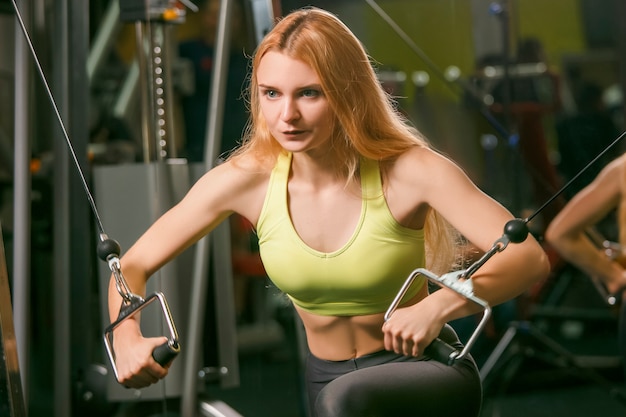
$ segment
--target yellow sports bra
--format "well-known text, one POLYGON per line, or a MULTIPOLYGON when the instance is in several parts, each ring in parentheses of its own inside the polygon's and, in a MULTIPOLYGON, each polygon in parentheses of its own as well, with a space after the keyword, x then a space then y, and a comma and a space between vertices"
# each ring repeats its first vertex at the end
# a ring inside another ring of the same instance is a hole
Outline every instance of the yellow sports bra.
MULTIPOLYGON (((304 310, 321 315, 348 316, 380 313, 386 311, 408 276, 414 269, 424 266, 424 231, 403 227, 393 217, 388 208, 384 197, 379 166, 376 161, 362 159, 360 170, 362 189, 362 207, 360 220, 350 240, 339 250, 329 253, 316 251, 305 244, 294 229, 288 210, 287 184, 292 160, 292 153, 283 153, 279 157, 271 175, 267 193, 257 226, 260 254, 267 273, 272 282, 298 306, 304 310)), ((425 280, 419 277, 404 298, 408 299, 419 291, 425 280)))

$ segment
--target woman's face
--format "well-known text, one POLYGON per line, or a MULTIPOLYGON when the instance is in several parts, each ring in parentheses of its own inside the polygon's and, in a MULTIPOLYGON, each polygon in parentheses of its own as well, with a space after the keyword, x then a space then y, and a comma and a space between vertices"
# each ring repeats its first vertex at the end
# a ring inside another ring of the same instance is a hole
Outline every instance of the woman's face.
POLYGON ((333 127, 333 116, 327 100, 322 91, 318 75, 312 68, 303 62, 289 57, 282 53, 270 51, 261 59, 257 72, 257 80, 261 110, 271 133, 284 149, 293 152, 299 152, 315 150, 327 146, 333 127))

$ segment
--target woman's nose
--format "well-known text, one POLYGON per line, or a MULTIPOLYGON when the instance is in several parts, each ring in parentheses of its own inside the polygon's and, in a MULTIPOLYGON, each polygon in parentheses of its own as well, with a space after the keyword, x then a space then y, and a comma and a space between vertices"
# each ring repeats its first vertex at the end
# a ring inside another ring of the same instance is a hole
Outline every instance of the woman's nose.
POLYGON ((281 113, 281 119, 284 121, 290 121, 299 118, 299 112, 297 104, 295 100, 290 98, 284 100, 281 113))

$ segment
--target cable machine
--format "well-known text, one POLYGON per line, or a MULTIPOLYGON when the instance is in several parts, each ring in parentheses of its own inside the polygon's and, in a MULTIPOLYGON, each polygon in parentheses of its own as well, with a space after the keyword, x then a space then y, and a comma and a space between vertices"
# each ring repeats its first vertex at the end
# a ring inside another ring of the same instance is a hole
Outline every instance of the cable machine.
MULTIPOLYGON (((134 23, 137 49, 136 71, 130 74, 139 84, 142 129, 143 163, 96 167, 94 174, 94 185, 103 208, 103 219, 112 226, 112 236, 119 237, 123 247, 127 247, 154 221, 180 199, 206 169, 210 169, 216 160, 217 138, 221 137, 221 118, 223 114, 223 84, 227 73, 219 70, 227 63, 220 51, 228 45, 230 1, 223 2, 221 7, 214 82, 218 87, 213 92, 205 164, 188 164, 186 160, 176 158, 173 109, 171 25, 185 21, 185 6, 195 9, 194 3, 170 1, 119 1, 119 20, 134 23)), ((221 401, 205 401, 199 405, 201 354, 204 341, 213 344, 217 352, 217 363, 205 368, 204 376, 218 380, 223 387, 235 386, 239 383, 229 230, 226 222, 190 249, 165 266, 148 283, 148 292, 158 290, 167 295, 174 320, 185 325, 180 327, 181 353, 170 369, 168 377, 153 386, 140 390, 128 390, 122 387, 110 372, 107 381, 107 396, 110 401, 158 401, 167 398, 181 398, 181 415, 191 417, 200 413, 207 416, 240 416, 221 401), (214 306, 215 334, 207 337, 204 325, 205 305, 214 306), (207 300, 208 293, 213 294, 211 300, 207 300)), ((159 314, 142 314, 142 327, 146 335, 163 333, 165 324, 159 314)), ((104 325, 108 324, 106 296, 110 272, 101 267, 100 284, 104 325)))
MULTIPOLYGON (((134 22, 138 55, 133 71, 129 76, 140 84, 142 138, 144 163, 97 167, 94 173, 94 184, 103 207, 103 218, 115 228, 113 236, 122 236, 128 240, 122 246, 127 247, 159 216, 181 198, 198 178, 217 163, 223 120, 232 9, 232 1, 222 1, 219 16, 211 93, 207 118, 204 163, 190 164, 176 156, 173 124, 171 64, 173 55, 170 43, 170 26, 184 20, 184 5, 194 9, 193 3, 173 1, 119 1, 119 16, 121 21, 134 22), (120 198, 128 204, 117 204, 120 198)), ((222 387, 233 387, 239 385, 239 376, 233 290, 230 235, 228 223, 223 223, 214 231, 160 270, 149 282, 148 291, 159 289, 169 297, 173 318, 184 325, 179 336, 183 344, 180 357, 171 367, 167 378, 146 389, 129 391, 121 387, 111 375, 107 380, 107 394, 109 399, 118 401, 159 400, 179 397, 181 416, 236 417, 241 415, 220 400, 198 398, 203 380, 219 381, 222 387), (217 352, 217 362, 201 366, 203 344, 208 341, 217 352), (206 336, 206 316, 215 322, 214 334, 206 336), (213 310, 207 316, 204 306, 212 306, 213 310)), ((275 6, 269 1, 256 1, 250 4, 258 41, 268 31, 273 21, 275 6)), ((101 287, 103 316, 106 322, 106 293, 110 272, 101 268, 101 287)), ((154 321, 160 315, 152 315, 144 333, 164 334, 166 323, 154 321)), ((138 88, 131 82, 125 85, 134 91, 138 88)))
MULTIPOLYGON (((25 37, 16 29, 16 51, 20 53, 15 62, 28 69, 22 39, 27 40, 86 191, 97 221, 105 220, 111 234, 126 248, 161 214, 179 200, 200 175, 216 163, 223 111, 224 83, 228 61, 224 52, 228 48, 231 1, 224 0, 220 9, 216 57, 217 67, 214 74, 207 137, 205 164, 189 164, 176 157, 172 111, 170 25, 184 20, 185 6, 194 9, 194 4, 188 1, 162 0, 113 1, 104 31, 110 35, 118 26, 113 18, 135 23, 137 47, 136 68, 140 71, 131 71, 126 93, 118 109, 129 109, 132 94, 140 91, 143 160, 140 164, 94 167, 93 184, 102 212, 99 216, 59 109, 47 82, 17 5, 12 2, 25 37)), ((219 400, 198 400, 200 374, 220 382, 224 388, 239 384, 229 231, 225 223, 176 260, 162 268, 150 282, 148 291, 161 290, 171 299, 171 316, 185 325, 181 328, 182 355, 171 368, 167 379, 145 390, 127 390, 118 385, 109 367, 92 364, 96 381, 83 380, 80 391, 81 401, 92 401, 103 393, 95 390, 103 389, 107 401, 146 401, 181 397, 181 416, 238 417, 238 413, 219 400), (204 330, 204 307, 206 303, 214 306, 215 333, 209 342, 215 345, 218 360, 215 366, 201 368, 200 361, 204 330), (206 296, 210 291, 213 299, 207 303, 206 296), (100 377, 107 379, 104 388, 100 377)), ((74 288, 76 279, 62 278, 55 293, 55 318, 60 325, 55 331, 55 415, 64 416, 71 415, 71 400, 76 368, 85 366, 88 355, 84 352, 79 359, 72 356, 74 342, 82 342, 89 335, 75 330, 75 320, 80 322, 80 328, 93 326, 88 315, 79 320, 70 313, 78 308, 73 300, 87 285, 89 273, 82 270, 79 288, 74 288)), ((103 53, 110 45, 105 38, 98 38, 97 49, 87 58, 87 40, 69 36, 69 27, 81 21, 79 30, 85 29, 83 11, 88 10, 85 3, 68 13, 68 3, 60 2, 56 15, 61 27, 59 38, 62 53, 58 57, 63 68, 73 63, 86 70, 70 83, 68 71, 60 71, 54 81, 66 98, 61 109, 85 106, 82 100, 71 103, 65 92, 94 76, 103 53), (72 59, 66 55, 69 49, 71 37, 72 43, 72 59)), ((66 203, 70 195, 68 150, 56 143, 54 147, 60 169, 55 181, 60 201, 55 207, 56 219, 64 232, 58 236, 59 246, 67 249, 55 268, 55 276, 65 276, 69 266, 68 252, 74 255, 73 246, 80 245, 86 252, 90 246, 74 243, 73 234, 88 235, 89 227, 68 232, 73 205, 66 203)), ((19 357, 24 369, 28 369, 27 353, 28 310, 28 280, 15 280, 23 283, 19 290, 16 322, 20 323, 17 345, 23 352, 19 357)), ((108 324, 106 294, 112 267, 109 261, 109 269, 100 264, 99 275, 103 328, 108 324)), ((143 314, 142 329, 146 335, 161 334, 167 325, 156 314, 143 314)), ((15 140, 25 145, 15 149, 16 172, 28 172, 19 161, 26 160, 28 141, 15 140)), ((269 27, 273 21, 272 4, 268 1, 265 8, 257 7, 254 12, 265 11, 270 18, 265 25, 269 27)), ((16 94, 16 103, 27 105, 25 87, 16 94)), ((16 242, 27 238, 29 230, 16 227, 16 242)), ((20 129, 29 125, 16 119, 16 137, 28 137, 20 129)), ((87 116, 70 132, 84 133, 87 116)), ((15 183, 15 189, 29 190, 28 178, 25 174, 23 183, 15 183)), ((16 83, 28 81, 28 71, 16 71, 20 76, 16 83)), ((18 265, 28 265, 27 250, 18 265)), ((16 396, 26 398, 14 383, 16 396)), ((79 154, 86 158, 86 145, 79 154)), ((22 200, 28 206, 28 192, 22 200)), ((79 256, 86 263, 91 257, 79 256)), ((87 211, 83 199, 81 212, 87 211)), ((19 414, 18 403, 12 410, 19 414)), ((89 304, 88 296, 80 303, 89 304)))

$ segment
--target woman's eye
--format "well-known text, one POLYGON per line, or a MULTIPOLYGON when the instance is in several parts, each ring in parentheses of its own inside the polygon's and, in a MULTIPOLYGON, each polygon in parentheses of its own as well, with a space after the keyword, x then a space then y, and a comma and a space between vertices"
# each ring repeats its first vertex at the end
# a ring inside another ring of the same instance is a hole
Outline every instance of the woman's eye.
POLYGON ((307 89, 302 91, 302 95, 305 97, 318 97, 320 94, 318 90, 311 89, 307 89))

